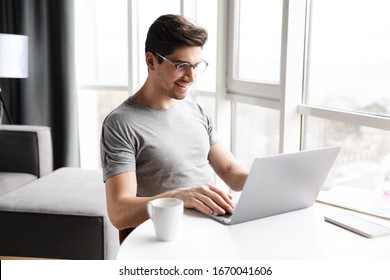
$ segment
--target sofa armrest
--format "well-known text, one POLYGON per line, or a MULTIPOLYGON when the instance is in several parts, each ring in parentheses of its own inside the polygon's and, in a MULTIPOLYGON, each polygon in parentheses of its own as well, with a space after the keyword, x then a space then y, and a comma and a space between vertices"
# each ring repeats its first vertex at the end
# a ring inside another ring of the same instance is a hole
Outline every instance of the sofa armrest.
POLYGON ((9 172, 28 173, 40 177, 48 174, 53 171, 53 156, 51 132, 49 127, 42 126, 20 125, 0 125, 0 172, 9 172))

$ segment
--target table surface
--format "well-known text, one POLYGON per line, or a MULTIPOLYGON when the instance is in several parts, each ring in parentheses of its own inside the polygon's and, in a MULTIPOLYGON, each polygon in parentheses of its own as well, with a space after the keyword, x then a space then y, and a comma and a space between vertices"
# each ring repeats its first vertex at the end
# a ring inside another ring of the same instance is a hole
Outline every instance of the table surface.
MULTIPOLYGON (((298 260, 317 259, 342 259, 346 260, 361 259, 386 260, 390 259, 390 235, 371 239, 356 234, 324 221, 324 215, 347 210, 318 203, 314 203, 313 207, 274 216, 234 225, 223 225, 194 210, 185 210, 179 236, 174 241, 162 242, 155 239, 153 224, 148 220, 135 229, 123 242, 117 254, 117 259, 149 260, 154 259, 180 260, 245 259, 260 259, 277 260, 294 259, 298 260)), ((354 213, 358 215, 390 227, 390 221, 366 215, 354 213)))

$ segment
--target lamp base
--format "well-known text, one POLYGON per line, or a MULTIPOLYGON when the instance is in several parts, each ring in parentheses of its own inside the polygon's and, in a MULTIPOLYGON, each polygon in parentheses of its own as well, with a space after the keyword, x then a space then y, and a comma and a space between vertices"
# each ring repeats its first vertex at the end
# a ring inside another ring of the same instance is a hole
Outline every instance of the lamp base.
POLYGON ((9 113, 5 104, 2 93, 1 86, 0 88, 0 125, 2 122, 3 109, 4 107, 4 112, 5 112, 8 119, 10 123, 10 124, 14 124, 12 118, 9 113))

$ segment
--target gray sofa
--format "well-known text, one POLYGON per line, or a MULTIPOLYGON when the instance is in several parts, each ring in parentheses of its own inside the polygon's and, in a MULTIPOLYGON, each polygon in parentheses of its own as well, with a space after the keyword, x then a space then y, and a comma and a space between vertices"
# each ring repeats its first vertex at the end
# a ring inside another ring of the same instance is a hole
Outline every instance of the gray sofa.
POLYGON ((1 125, 0 129, 0 256, 11 256, 66 259, 114 259, 119 247, 118 231, 111 224, 108 218, 106 210, 105 190, 100 170, 89 170, 69 167, 52 170, 52 148, 50 128, 37 126, 1 125))

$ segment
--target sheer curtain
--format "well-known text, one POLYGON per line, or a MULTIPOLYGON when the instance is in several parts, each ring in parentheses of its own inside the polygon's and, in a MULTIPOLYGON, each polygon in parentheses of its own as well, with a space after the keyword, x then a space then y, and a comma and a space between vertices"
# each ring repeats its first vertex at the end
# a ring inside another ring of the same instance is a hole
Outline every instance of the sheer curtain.
POLYGON ((80 166, 79 151, 77 105, 74 58, 74 0, 33 0, 0 0, 0 33, 21 34, 28 36, 29 44, 29 77, 25 79, 0 79, 6 101, 14 122, 18 124, 43 125, 51 127, 53 138, 54 160, 54 168, 65 166, 80 166))

